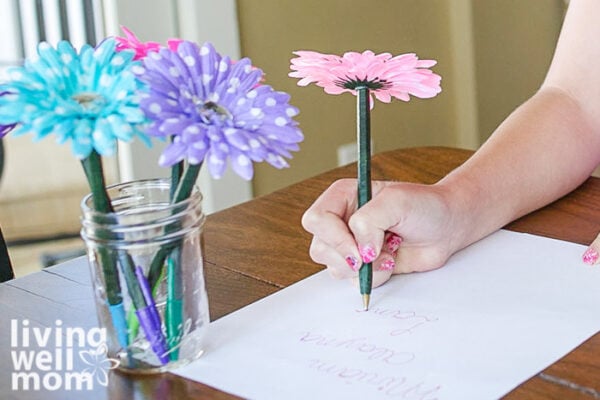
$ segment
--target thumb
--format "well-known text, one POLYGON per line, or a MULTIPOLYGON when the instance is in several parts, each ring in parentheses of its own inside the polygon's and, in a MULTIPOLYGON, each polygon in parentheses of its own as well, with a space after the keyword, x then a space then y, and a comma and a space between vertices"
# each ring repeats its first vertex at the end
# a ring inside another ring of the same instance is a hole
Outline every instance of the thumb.
POLYGON ((360 256, 364 263, 371 263, 379 256, 382 247, 385 230, 378 226, 373 224, 368 217, 368 213, 360 213, 359 210, 349 220, 348 224, 352 232, 357 243, 360 256))
POLYGON ((390 201, 387 190, 384 187, 374 198, 356 211, 349 219, 348 225, 357 243, 359 252, 363 262, 368 263, 374 261, 380 254, 383 246, 386 231, 397 224, 394 212, 389 205, 390 201))

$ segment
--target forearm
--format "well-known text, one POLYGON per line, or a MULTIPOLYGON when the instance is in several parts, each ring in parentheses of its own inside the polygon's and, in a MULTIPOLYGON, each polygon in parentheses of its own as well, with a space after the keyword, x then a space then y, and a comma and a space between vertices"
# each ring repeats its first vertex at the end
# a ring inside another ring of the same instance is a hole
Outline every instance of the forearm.
POLYGON ((571 191, 584 181, 600 161, 600 135, 590 115, 571 97, 562 91, 551 87, 545 87, 513 113, 496 131, 472 158, 437 184, 446 197, 453 227, 456 232, 456 249, 461 248, 496 230, 514 219, 545 205, 571 191))

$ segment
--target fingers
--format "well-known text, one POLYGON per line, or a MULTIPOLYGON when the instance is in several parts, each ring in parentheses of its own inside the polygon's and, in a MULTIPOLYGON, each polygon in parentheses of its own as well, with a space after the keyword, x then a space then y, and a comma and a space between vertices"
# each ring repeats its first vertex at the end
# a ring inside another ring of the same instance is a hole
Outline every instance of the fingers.
POLYGON ((402 238, 395 234, 390 232, 386 232, 385 235, 384 244, 378 257, 374 262, 373 265, 375 271, 389 271, 394 272, 396 265, 396 258, 398 255, 398 250, 402 242, 402 238))
POLYGON ((396 182, 373 181, 373 198, 357 211, 357 188, 355 179, 338 180, 324 192, 303 215, 302 225, 313 237, 310 249, 310 256, 315 262, 326 266, 335 278, 356 278, 359 269, 363 263, 372 263, 374 275, 374 287, 388 280, 392 273, 405 273, 430 270, 442 266, 452 253, 452 240, 454 231, 451 218, 441 193, 431 186, 396 182))
MULTIPOLYGON (((340 279, 344 279, 356 277, 362 264, 359 262, 354 265, 335 251, 324 242, 317 237, 313 237, 310 247, 309 253, 314 262, 326 266, 330 274, 335 278, 340 279)), ((394 271, 395 263, 394 259, 399 243, 396 235, 390 234, 389 242, 392 243, 386 248, 392 252, 382 251, 379 257, 373 261, 373 267, 374 275, 380 273, 377 286, 385 282, 394 271)))
POLYGON ((380 259, 390 238, 389 233, 394 233, 398 236, 394 240, 401 241, 400 248, 393 256, 394 265, 394 273, 406 273, 431 270, 442 266, 453 252, 454 247, 453 225, 442 196, 434 186, 395 182, 376 182, 373 187, 373 199, 356 211, 349 220, 348 224, 363 257, 380 259), (374 255, 371 249, 375 249, 374 255))
POLYGON ((360 264, 353 268, 338 252, 333 250, 328 244, 316 237, 314 237, 310 246, 309 253, 314 262, 326 266, 329 272, 334 278, 341 279, 351 278, 356 275, 360 264))
POLYGON ((600 234, 596 238, 584 253, 582 257, 583 262, 589 265, 593 265, 598 264, 600 257, 599 250, 600 252, 600 234))
POLYGON ((402 239, 397 235, 392 236, 386 233, 391 228, 397 225, 400 218, 395 214, 395 210, 399 209, 397 201, 394 201, 393 196, 385 186, 375 184, 372 192, 376 193, 371 201, 355 212, 349 219, 348 224, 358 246, 360 256, 365 263, 371 262, 379 257, 381 251, 385 250, 385 246, 391 245, 387 241, 393 239, 394 250, 387 252, 391 254, 396 250, 402 239))
POLYGON ((311 252, 311 256, 315 253, 317 257, 322 258, 319 252, 322 250, 322 246, 326 246, 340 255, 345 263, 353 269, 357 270, 360 266, 360 256, 356 242, 346 223, 347 219, 356 210, 356 181, 349 179, 336 181, 324 192, 303 215, 302 222, 303 228, 324 243, 317 244, 317 253, 311 252))

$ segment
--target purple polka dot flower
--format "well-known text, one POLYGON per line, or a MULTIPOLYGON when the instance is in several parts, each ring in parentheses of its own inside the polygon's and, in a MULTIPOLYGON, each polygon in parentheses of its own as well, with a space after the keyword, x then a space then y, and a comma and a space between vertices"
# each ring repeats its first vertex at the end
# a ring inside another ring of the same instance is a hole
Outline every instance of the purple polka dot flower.
POLYGON ((215 178, 222 177, 228 162, 236 173, 248 181, 253 175, 253 162, 265 161, 278 169, 289 166, 284 158, 291 158, 291 151, 297 151, 303 136, 294 118, 299 110, 289 104, 289 94, 273 90, 272 86, 261 84, 263 74, 261 70, 252 66, 247 57, 233 63, 229 57, 221 56, 208 42, 200 47, 191 42, 181 41, 177 45, 151 52, 143 60, 143 68, 135 69, 139 79, 147 84, 149 91, 141 100, 140 105, 151 123, 147 133, 152 136, 172 139, 158 160, 160 165, 169 166, 185 161, 195 166, 205 163, 211 175, 215 178))

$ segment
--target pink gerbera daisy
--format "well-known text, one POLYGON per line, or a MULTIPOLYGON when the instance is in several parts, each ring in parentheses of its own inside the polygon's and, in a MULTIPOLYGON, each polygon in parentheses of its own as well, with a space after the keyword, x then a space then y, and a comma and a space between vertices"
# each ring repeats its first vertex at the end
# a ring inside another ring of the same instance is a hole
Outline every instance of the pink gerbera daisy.
POLYGON ((421 60, 413 53, 393 56, 389 53, 374 54, 371 50, 367 50, 362 53, 354 52, 347 52, 342 56, 323 54, 312 51, 298 51, 294 52, 298 57, 291 60, 291 70, 290 77, 300 78, 298 85, 305 86, 313 82, 317 85, 324 88, 325 92, 331 94, 339 94, 343 92, 350 92, 356 95, 356 88, 365 87, 369 89, 369 93, 379 100, 387 103, 391 101, 392 97, 405 101, 410 100, 410 95, 422 98, 430 98, 436 96, 441 90, 440 83, 441 77, 428 69, 436 64, 436 60, 421 60))
POLYGON ((116 45, 116 50, 121 51, 126 49, 135 51, 135 55, 133 60, 141 60, 147 56, 148 52, 152 51, 157 52, 160 50, 161 46, 159 43, 150 41, 148 42, 141 42, 134 33, 124 26, 120 26, 126 37, 115 37, 116 45))

